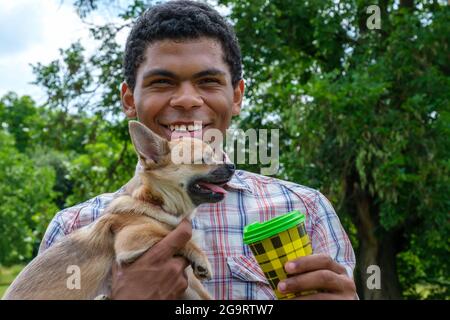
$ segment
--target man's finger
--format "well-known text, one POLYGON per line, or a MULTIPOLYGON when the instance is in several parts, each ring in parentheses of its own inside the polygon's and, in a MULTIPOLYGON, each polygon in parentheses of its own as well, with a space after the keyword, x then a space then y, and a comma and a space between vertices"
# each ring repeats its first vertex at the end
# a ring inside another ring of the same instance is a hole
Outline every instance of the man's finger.
POLYGON ((112 264, 112 274, 115 275, 117 273, 118 269, 117 263, 114 261, 112 264))
POLYGON ((338 274, 347 274, 345 267, 344 267, 333 260, 330 256, 323 254, 313 254, 308 256, 302 257, 295 260, 290 261, 285 264, 285 269, 287 273, 292 274, 298 274, 320 270, 330 270, 338 274))
POLYGON ((178 226, 159 242, 150 250, 147 252, 151 252, 153 258, 157 257, 159 259, 166 259, 171 257, 175 255, 179 250, 185 246, 187 242, 191 239, 192 235, 192 226, 189 220, 184 219, 178 226))
POLYGON ((176 273, 183 272, 185 277, 186 277, 187 280, 187 275, 185 274, 185 270, 190 264, 190 263, 185 257, 179 256, 177 256, 173 258, 174 259, 170 262, 174 264, 175 272, 176 273))
POLYGON ((337 292, 343 292, 350 287, 350 283, 352 280, 345 275, 340 275, 336 273, 329 270, 320 270, 318 271, 305 273, 290 277, 280 282, 278 285, 280 292, 286 292, 295 293, 299 292, 319 290, 323 290, 336 293, 337 292))
POLYGON ((308 295, 295 297, 293 300, 340 300, 344 299, 340 295, 331 293, 316 293, 318 294, 314 294, 308 295))

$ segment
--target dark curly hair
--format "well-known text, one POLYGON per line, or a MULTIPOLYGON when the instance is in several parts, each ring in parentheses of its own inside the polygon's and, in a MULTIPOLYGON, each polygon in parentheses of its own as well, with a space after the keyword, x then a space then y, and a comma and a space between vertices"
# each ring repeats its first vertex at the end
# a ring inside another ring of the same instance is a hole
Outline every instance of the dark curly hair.
POLYGON ((137 70, 144 59, 145 51, 148 46, 155 41, 167 39, 182 40, 195 39, 201 37, 209 37, 218 40, 222 46, 224 62, 229 66, 233 88, 237 85, 238 81, 242 78, 242 68, 240 48, 234 31, 231 25, 214 9, 206 4, 193 1, 182 0, 180 1, 171 1, 164 3, 155 5, 146 10, 136 21, 127 39, 123 64, 125 81, 133 91, 135 87, 137 70))

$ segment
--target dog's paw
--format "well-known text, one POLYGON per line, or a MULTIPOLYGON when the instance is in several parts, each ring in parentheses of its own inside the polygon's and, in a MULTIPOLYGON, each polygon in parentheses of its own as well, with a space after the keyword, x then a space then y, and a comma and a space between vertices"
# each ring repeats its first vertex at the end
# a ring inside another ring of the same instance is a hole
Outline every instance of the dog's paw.
POLYGON ((206 259, 202 261, 195 261, 191 264, 193 271, 194 275, 200 280, 210 280, 212 277, 212 271, 211 266, 208 260, 206 259))

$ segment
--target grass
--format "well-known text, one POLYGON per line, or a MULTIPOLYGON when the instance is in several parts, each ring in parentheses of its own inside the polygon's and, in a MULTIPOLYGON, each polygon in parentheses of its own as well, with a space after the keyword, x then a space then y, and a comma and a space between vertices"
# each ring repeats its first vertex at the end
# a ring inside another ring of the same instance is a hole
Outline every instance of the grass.
POLYGON ((2 297, 9 286, 21 270, 23 269, 24 265, 14 265, 10 267, 6 267, 0 266, 0 298, 2 297))

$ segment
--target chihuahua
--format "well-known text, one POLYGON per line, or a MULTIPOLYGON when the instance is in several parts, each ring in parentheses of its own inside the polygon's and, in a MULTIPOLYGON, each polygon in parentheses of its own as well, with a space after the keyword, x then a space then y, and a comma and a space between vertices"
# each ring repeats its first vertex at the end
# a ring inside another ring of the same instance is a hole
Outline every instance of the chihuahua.
MULTIPOLYGON (((190 219, 194 216, 196 207, 204 203, 215 203, 223 200, 226 192, 223 187, 231 178, 234 172, 234 165, 223 162, 223 153, 218 152, 199 139, 187 137, 170 141, 165 140, 137 121, 129 121, 129 132, 140 162, 141 170, 126 185, 124 189, 107 207, 104 214, 93 223, 68 235, 31 261, 22 271, 7 290, 3 299, 43 299, 47 300, 68 299, 94 299, 100 295, 109 295, 111 291, 112 271, 113 263, 121 264, 133 262, 170 232, 185 218, 190 219), (68 266, 77 266, 80 271, 80 288, 68 288, 68 266)), ((189 285, 182 299, 210 299, 210 296, 199 280, 211 279, 212 275, 211 267, 205 254, 191 239, 177 254, 186 257, 191 264, 186 271, 189 285)))

